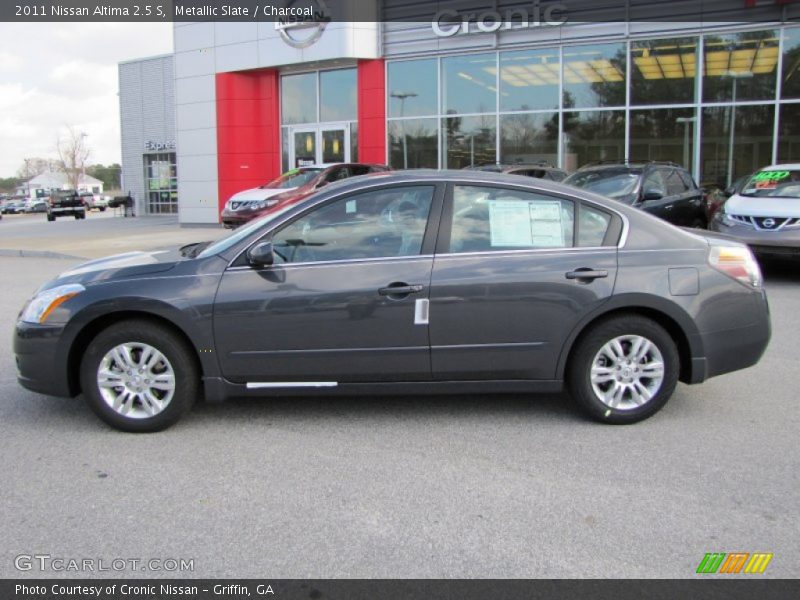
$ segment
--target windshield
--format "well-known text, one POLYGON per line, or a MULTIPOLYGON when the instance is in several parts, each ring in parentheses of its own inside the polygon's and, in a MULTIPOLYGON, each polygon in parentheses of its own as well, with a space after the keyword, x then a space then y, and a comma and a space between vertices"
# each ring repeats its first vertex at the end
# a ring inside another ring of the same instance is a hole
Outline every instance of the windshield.
POLYGON ((747 182, 743 187, 739 195, 753 197, 769 197, 800 198, 800 170, 765 170, 755 173, 747 182))
POLYGON ((620 198, 634 193, 638 184, 641 174, 641 170, 626 170, 605 169, 574 173, 564 180, 564 183, 612 198, 620 198))
POLYGON ((321 168, 299 168, 288 171, 276 179, 260 187, 270 189, 284 189, 295 188, 304 185, 310 181, 324 169, 321 168))
POLYGON ((218 254, 232 247, 247 237, 252 233, 261 228, 292 208, 294 204, 290 204, 281 209, 255 220, 248 224, 237 229, 229 235, 217 241, 205 248, 202 252, 197 255, 197 258, 204 258, 218 254))

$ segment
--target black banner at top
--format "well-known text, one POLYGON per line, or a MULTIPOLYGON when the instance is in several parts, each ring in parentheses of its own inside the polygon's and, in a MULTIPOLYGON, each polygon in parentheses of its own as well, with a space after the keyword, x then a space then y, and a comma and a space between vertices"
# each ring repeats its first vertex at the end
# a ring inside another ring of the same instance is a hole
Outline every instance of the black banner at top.
POLYGON ((4 0, 0 5, 0 22, 97 22, 110 21, 131 22, 268 21, 290 26, 318 22, 428 22, 480 24, 488 30, 499 25, 519 23, 556 26, 569 23, 616 22, 690 22, 698 24, 720 22, 783 22, 800 20, 800 0, 440 0, 436 1, 426 0, 4 0))

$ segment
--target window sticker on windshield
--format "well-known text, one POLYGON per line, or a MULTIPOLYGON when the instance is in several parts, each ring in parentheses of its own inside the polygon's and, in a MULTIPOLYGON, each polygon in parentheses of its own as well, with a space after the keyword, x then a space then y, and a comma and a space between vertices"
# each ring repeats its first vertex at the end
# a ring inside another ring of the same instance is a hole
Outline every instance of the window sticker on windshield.
POLYGON ((346 203, 346 214, 352 214, 357 212, 357 207, 356 200, 348 200, 346 203))
POLYGON ((491 247, 553 247, 563 246, 563 232, 560 202, 546 200, 526 202, 491 200, 489 204, 491 247))
POLYGON ((286 177, 294 175, 298 173, 299 171, 299 169, 291 169, 283 174, 282 177, 286 177))

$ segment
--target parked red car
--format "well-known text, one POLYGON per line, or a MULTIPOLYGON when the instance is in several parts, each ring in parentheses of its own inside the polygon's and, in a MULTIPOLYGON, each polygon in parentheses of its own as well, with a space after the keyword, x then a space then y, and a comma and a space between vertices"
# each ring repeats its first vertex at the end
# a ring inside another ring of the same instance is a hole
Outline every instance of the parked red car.
POLYGON ((302 167, 288 171, 274 180, 260 187, 242 191, 235 194, 228 200, 221 215, 222 222, 225 227, 234 228, 275 210, 281 209, 306 197, 318 189, 330 183, 350 177, 391 170, 387 165, 351 163, 338 163, 302 167))

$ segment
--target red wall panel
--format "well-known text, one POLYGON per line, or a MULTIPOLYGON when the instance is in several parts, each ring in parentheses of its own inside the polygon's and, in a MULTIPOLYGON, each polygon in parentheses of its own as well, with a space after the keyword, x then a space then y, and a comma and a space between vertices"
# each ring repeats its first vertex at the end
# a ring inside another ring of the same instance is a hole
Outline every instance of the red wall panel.
POLYGON ((360 162, 386 163, 386 109, 385 68, 383 58, 375 60, 360 60, 358 64, 358 145, 360 162))
POLYGON ((273 68, 245 72, 221 73, 216 74, 216 99, 219 212, 231 195, 239 191, 260 185, 278 176, 280 172, 279 72, 273 68))

